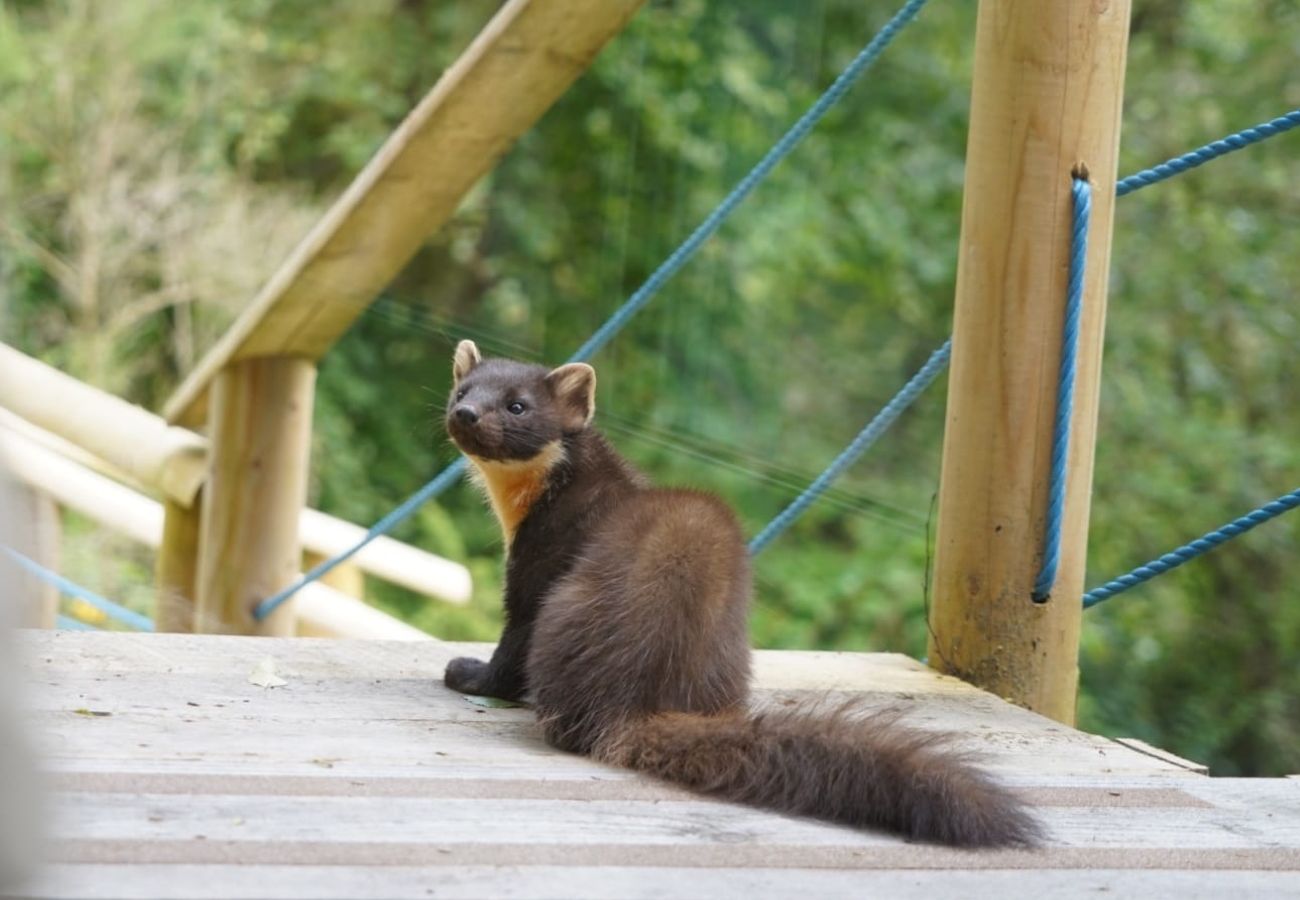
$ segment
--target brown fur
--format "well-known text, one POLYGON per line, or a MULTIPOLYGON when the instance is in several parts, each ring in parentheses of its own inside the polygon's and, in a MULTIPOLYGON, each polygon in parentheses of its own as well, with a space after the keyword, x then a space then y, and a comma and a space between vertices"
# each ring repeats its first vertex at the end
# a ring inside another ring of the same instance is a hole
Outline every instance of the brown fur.
POLYGON ((651 488, 587 423, 594 408, 594 375, 478 358, 477 349, 463 344, 456 357, 457 381, 448 415, 448 430, 470 457, 524 465, 559 439, 564 456, 544 467, 544 484, 507 537, 506 627, 492 660, 455 659, 447 668, 446 683, 457 690, 519 699, 530 689, 546 741, 557 747, 651 774, 713 796, 851 825, 886 827, 915 838, 966 846, 1033 844, 1038 826, 1015 797, 949 748, 946 737, 903 727, 893 713, 864 715, 849 707, 828 711, 810 708, 755 714, 747 710, 750 664, 746 617, 751 588, 748 552, 735 517, 719 499, 699 492, 651 488))

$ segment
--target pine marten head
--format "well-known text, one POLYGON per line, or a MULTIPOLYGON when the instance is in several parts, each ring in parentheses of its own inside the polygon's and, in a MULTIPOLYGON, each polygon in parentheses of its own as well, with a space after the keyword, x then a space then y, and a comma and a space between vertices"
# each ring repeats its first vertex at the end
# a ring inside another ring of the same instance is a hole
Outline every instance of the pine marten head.
POLYGON ((476 461, 519 462, 531 460, 555 447, 565 435, 586 429, 594 413, 595 372, 588 364, 572 363, 554 369, 502 359, 483 359, 473 341, 464 340, 456 348, 453 363, 453 385, 446 418, 447 431, 457 446, 476 461))
POLYGON ((473 461, 472 474, 484 488, 509 545, 519 525, 546 488, 552 470, 565 458, 563 437, 585 430, 594 413, 595 370, 580 362, 553 369, 501 359, 483 359, 473 341, 464 340, 457 347, 453 362, 453 388, 447 408, 446 425, 453 442, 473 461))

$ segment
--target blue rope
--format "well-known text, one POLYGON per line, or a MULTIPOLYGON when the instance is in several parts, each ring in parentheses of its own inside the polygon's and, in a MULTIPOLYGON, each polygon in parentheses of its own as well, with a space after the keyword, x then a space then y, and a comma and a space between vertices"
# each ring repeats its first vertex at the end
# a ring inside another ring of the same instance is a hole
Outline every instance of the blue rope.
POLYGON ((843 472, 858 460, 936 378, 947 366, 950 358, 952 342, 951 338, 933 352, 925 364, 814 481, 788 506, 769 523, 749 544, 750 554, 757 554, 782 533, 816 500, 820 497, 843 472))
POLYGON ((821 96, 779 140, 695 230, 664 262, 609 320, 596 331, 569 360, 582 361, 588 359, 608 342, 690 258, 752 191, 795 147, 845 94, 863 73, 880 55, 900 30, 914 19, 927 0, 909 0, 850 63, 821 96))
POLYGON ((87 631, 100 630, 91 625, 66 615, 59 614, 56 621, 58 629, 69 630, 87 631))
POLYGON ((353 556, 375 539, 386 534, 411 515, 428 500, 440 494, 457 481, 466 468, 467 460, 462 456, 446 468, 418 491, 372 526, 361 540, 341 553, 317 565, 288 586, 264 600, 254 609, 254 618, 259 621, 264 619, 304 586, 317 580, 353 556))
POLYGON ((62 576, 44 567, 22 554, 8 547, 0 546, 1 550, 28 573, 53 586, 67 596, 83 601, 114 619, 142 631, 154 631, 154 626, 152 620, 125 607, 99 596, 62 576))
MULTIPOLYGON (((1091 186, 1083 179, 1075 178, 1072 190, 1074 205, 1071 254, 1058 385, 1057 407, 1048 488, 1049 499, 1045 524, 1043 561, 1031 594, 1038 603, 1048 599, 1059 568, 1066 476, 1070 437, 1078 337, 1091 210, 1091 186)), ((848 468, 862 455, 947 363, 951 339, 887 406, 803 493, 759 533, 750 543, 750 554, 757 554, 785 530, 848 468), (943 358, 932 372, 928 371, 942 353, 943 358)), ((1117 183, 1117 197, 1174 176, 1223 155, 1284 132, 1300 124, 1300 109, 1278 118, 1227 137, 1155 167, 1130 176, 1117 183)))
POLYGON ((1117 183, 1116 195, 1121 196, 1180 174, 1214 159, 1300 126, 1300 108, 1272 120, 1230 135, 1149 169, 1144 170, 1127 177, 1117 183))
MULTIPOLYGON (((607 344, 690 259, 762 180, 781 162, 843 96, 892 41, 898 32, 914 19, 928 0, 908 0, 850 63, 832 84, 686 239, 570 358, 570 362, 587 360, 607 344)), ((376 538, 386 533, 409 516, 426 501, 438 495, 457 480, 466 467, 466 461, 462 457, 438 475, 415 494, 373 526, 356 545, 314 567, 293 583, 264 600, 255 608, 254 618, 262 620, 308 583, 315 581, 348 559, 376 538)))
POLYGON ((1169 571, 1254 528, 1292 509, 1300 507, 1300 487, 1237 519, 1217 530, 1209 532, 1198 539, 1129 572, 1086 593, 1083 598, 1083 607, 1087 609, 1148 580, 1169 571))
POLYGON ((1066 303, 1060 356, 1056 410, 1050 466, 1042 564, 1032 590, 1032 600, 1042 603, 1048 599, 1058 571, 1070 440, 1079 328, 1087 257, 1087 244, 1091 211, 1091 187, 1086 179, 1075 176, 1073 183, 1073 219, 1066 303))

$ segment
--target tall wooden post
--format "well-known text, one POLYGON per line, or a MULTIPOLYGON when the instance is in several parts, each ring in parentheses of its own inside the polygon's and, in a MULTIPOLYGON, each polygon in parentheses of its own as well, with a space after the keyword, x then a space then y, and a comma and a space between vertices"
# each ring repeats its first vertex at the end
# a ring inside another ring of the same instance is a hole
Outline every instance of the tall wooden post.
POLYGON ((291 635, 294 629, 292 600, 260 623, 253 618, 255 604, 296 578, 300 563, 299 518, 306 499, 315 367, 309 359, 267 356, 239 361, 223 369, 214 380, 210 410, 210 477, 203 493, 197 585, 196 631, 291 635))
POLYGON ((1073 723, 1077 688, 1077 659, 1119 129, 1130 10, 1129 0, 980 0, 946 431, 944 444, 929 655, 931 665, 1060 721, 1073 723), (1031 588, 1041 557, 1071 226, 1071 170, 1081 163, 1090 172, 1095 189, 1079 349, 1060 567, 1052 597, 1041 605, 1031 601, 1031 588))

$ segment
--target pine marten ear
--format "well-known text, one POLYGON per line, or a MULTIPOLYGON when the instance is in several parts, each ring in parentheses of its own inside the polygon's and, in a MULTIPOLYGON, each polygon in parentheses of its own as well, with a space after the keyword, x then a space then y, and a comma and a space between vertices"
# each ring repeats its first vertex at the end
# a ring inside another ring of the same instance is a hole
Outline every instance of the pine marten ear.
POLYGON ((556 368, 547 375, 545 380, 563 413, 564 428, 576 430, 585 427, 594 416, 596 377, 594 369, 585 363, 571 363, 556 368))
POLYGON ((475 343, 470 340, 461 340, 456 348, 453 360, 453 376, 454 382, 458 383, 476 366, 481 362, 482 357, 475 343))

